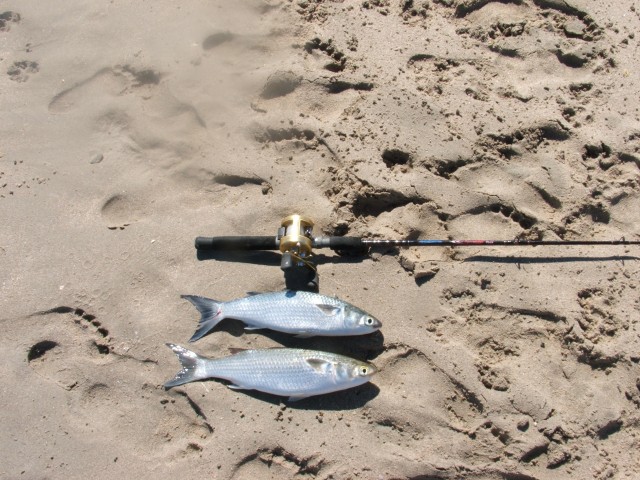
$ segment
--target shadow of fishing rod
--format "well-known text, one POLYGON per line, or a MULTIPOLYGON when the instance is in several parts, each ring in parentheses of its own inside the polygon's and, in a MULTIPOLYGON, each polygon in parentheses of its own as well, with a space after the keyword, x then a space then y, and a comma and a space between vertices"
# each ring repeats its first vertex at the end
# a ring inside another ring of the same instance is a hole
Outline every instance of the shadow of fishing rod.
MULTIPOLYGON (((242 263, 247 263, 268 266, 281 266, 282 256, 280 252, 268 251, 226 251, 204 250, 197 249, 197 260, 202 261, 213 260, 225 262, 242 263)), ((369 257, 368 252, 353 253, 337 255, 314 254, 313 259, 315 264, 319 265, 326 264, 351 264, 358 263, 369 257)))
MULTIPOLYGON (((640 257, 628 255, 594 256, 546 256, 542 257, 524 256, 473 255, 462 260, 464 262, 500 263, 527 264, 560 263, 583 262, 634 261, 640 260, 640 257)), ((268 266, 281 266, 281 253, 266 251, 243 252, 209 251, 197 250, 197 257, 199 261, 213 260, 225 262, 232 262, 247 263, 268 266)), ((386 249, 380 248, 373 248, 370 252, 345 255, 331 255, 318 254, 313 257, 317 265, 330 264, 353 264, 358 263, 370 257, 370 253, 376 252, 393 256, 399 254, 399 249, 395 247, 387 247, 386 249)))
POLYGON ((495 256, 475 255, 463 259, 462 262, 496 263, 509 264, 543 264, 564 263, 585 262, 638 261, 640 257, 626 255, 624 256, 598 256, 594 257, 572 256, 550 257, 512 256, 495 256))

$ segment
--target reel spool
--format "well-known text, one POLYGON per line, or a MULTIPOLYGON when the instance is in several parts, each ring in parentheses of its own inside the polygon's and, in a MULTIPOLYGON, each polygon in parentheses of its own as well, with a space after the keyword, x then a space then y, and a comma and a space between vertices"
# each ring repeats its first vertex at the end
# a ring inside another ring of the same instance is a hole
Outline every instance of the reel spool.
POLYGON ((285 275, 285 282, 288 288, 318 291, 319 285, 319 280, 315 263, 313 261, 313 239, 312 235, 313 221, 307 217, 299 215, 290 215, 282 220, 277 236, 277 241, 279 245, 279 249, 282 254, 281 267, 285 275))

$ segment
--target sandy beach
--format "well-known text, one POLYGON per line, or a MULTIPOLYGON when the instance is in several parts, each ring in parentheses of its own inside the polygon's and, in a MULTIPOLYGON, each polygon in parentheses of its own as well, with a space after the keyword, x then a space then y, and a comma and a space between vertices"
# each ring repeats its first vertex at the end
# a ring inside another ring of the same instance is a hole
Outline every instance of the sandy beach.
POLYGON ((640 3, 635 1, 555 0, 216 0, 129 2, 2 0, 0 4, 0 296, 0 479, 158 478, 261 479, 483 480, 640 479, 640 246, 391 248, 362 257, 340 257, 326 250, 319 266, 321 294, 336 296, 368 311, 384 323, 380 333, 349 338, 298 338, 270 331, 244 332, 240 323, 230 321, 199 341, 188 345, 200 315, 180 294, 200 295, 224 301, 285 288, 278 257, 197 259, 194 238, 201 235, 275 235, 283 217, 297 213, 314 219, 316 235, 344 235, 374 238, 601 240, 640 240, 640 3), (211 358, 227 356, 232 348, 300 347, 334 352, 374 363, 381 371, 365 386, 293 402, 268 394, 230 390, 218 381, 195 382, 166 391, 163 386, 180 368, 166 342, 180 344, 211 358))

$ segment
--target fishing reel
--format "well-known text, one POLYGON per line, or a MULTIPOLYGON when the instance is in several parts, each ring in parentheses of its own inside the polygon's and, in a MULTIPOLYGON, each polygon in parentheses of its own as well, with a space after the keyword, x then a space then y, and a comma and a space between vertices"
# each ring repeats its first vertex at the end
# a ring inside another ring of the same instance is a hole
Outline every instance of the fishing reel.
POLYGON ((283 219, 277 233, 276 240, 282 255, 280 268, 284 271, 286 286, 293 285, 317 292, 319 288, 319 279, 312 249, 313 245, 312 231, 314 224, 309 218, 294 214, 283 219))
POLYGON ((298 215, 290 215, 282 220, 281 226, 278 230, 276 239, 279 244, 279 249, 282 254, 281 269, 285 271, 296 266, 313 268, 312 257, 313 239, 312 237, 313 223, 309 218, 298 215))

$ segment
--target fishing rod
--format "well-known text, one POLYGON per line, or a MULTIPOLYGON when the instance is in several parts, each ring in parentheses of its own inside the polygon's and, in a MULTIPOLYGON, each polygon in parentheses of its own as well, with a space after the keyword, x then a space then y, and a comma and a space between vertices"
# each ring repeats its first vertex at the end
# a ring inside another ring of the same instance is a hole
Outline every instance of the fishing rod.
POLYGON ((364 254, 372 248, 426 246, 443 247, 488 246, 587 246, 640 245, 640 240, 627 240, 623 238, 618 240, 528 240, 524 239, 502 240, 452 240, 420 239, 376 239, 341 236, 324 236, 314 237, 312 233, 314 224, 309 218, 298 215, 290 215, 282 220, 276 236, 237 236, 199 237, 195 238, 195 246, 198 251, 230 252, 235 251, 261 251, 278 250, 282 253, 281 268, 284 272, 287 288, 298 290, 310 290, 317 291, 319 282, 316 265, 313 258, 313 249, 329 248, 340 254, 364 254))

